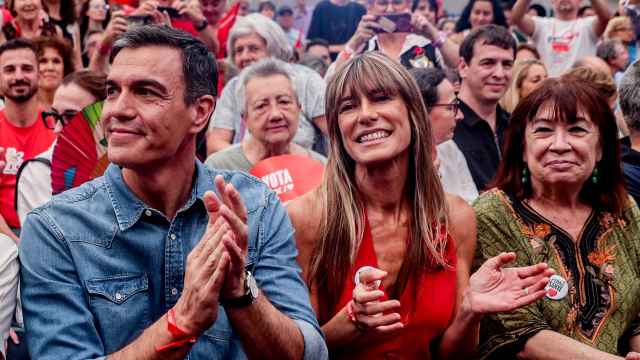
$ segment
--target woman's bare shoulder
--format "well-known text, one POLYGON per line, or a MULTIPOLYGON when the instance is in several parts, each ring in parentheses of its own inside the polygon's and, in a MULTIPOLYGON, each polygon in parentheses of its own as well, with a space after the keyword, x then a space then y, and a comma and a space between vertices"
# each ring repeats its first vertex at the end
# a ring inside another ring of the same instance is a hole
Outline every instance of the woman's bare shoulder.
POLYGON ((287 203, 286 207, 293 226, 296 231, 296 238, 299 243, 304 238, 316 238, 318 233, 323 210, 322 207, 323 202, 321 196, 321 189, 315 189, 287 203))

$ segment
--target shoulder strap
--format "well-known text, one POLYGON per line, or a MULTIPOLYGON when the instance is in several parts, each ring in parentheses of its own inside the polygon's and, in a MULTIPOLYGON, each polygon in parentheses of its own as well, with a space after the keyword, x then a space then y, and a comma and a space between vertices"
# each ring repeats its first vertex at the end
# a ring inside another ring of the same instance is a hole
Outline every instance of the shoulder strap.
POLYGON ((45 158, 40 157, 36 157, 23 162, 20 167, 16 175, 16 187, 14 195, 14 208, 17 212, 18 202, 18 193, 19 193, 18 189, 20 180, 23 170, 26 166, 29 163, 34 162, 38 162, 43 164, 51 168, 51 161, 45 158))

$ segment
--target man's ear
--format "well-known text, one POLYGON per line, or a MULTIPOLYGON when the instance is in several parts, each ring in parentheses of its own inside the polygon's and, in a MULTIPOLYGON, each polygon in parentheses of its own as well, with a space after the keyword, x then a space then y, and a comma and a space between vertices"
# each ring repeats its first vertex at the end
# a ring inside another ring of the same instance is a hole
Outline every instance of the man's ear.
POLYGON ((192 106, 194 114, 192 130, 193 133, 199 133, 202 129, 208 125, 208 122, 216 104, 216 100, 214 96, 210 95, 205 95, 198 98, 192 106))
POLYGON ((463 79, 467 77, 468 66, 466 62, 463 58, 461 58, 458 65, 458 72, 460 76, 461 79, 463 79))

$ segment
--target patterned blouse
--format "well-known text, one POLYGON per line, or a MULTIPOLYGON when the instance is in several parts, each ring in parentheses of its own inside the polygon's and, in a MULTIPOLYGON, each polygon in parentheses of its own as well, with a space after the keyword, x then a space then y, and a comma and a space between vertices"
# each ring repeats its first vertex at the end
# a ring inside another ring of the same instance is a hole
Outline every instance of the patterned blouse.
POLYGON ((545 298, 535 303, 512 312, 486 316, 481 323, 479 354, 480 359, 514 359, 529 338, 543 330, 551 330, 608 353, 622 355, 628 352, 629 338, 640 333, 640 211, 632 200, 620 216, 605 212, 592 211, 576 242, 567 232, 552 223, 525 203, 509 196, 500 190, 494 189, 483 194, 474 204, 477 217, 478 240, 474 268, 489 258, 502 252, 513 251, 518 255, 514 266, 524 266, 545 262, 569 283, 569 293, 565 298, 557 301, 545 298))

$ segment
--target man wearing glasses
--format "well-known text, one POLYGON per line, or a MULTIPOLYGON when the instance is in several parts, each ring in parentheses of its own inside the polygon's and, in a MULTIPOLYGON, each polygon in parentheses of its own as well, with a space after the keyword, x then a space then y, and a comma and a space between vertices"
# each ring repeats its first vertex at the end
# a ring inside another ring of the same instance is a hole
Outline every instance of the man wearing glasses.
POLYGON ((0 232, 17 241, 20 228, 20 223, 15 208, 16 174, 23 163, 48 149, 54 140, 55 136, 52 130, 46 128, 42 119, 36 95, 38 84, 38 65, 35 46, 29 40, 19 39, 13 39, 0 46, 0 92, 5 96, 5 108, 0 111, 0 160, 6 164, 0 175, 0 232))

